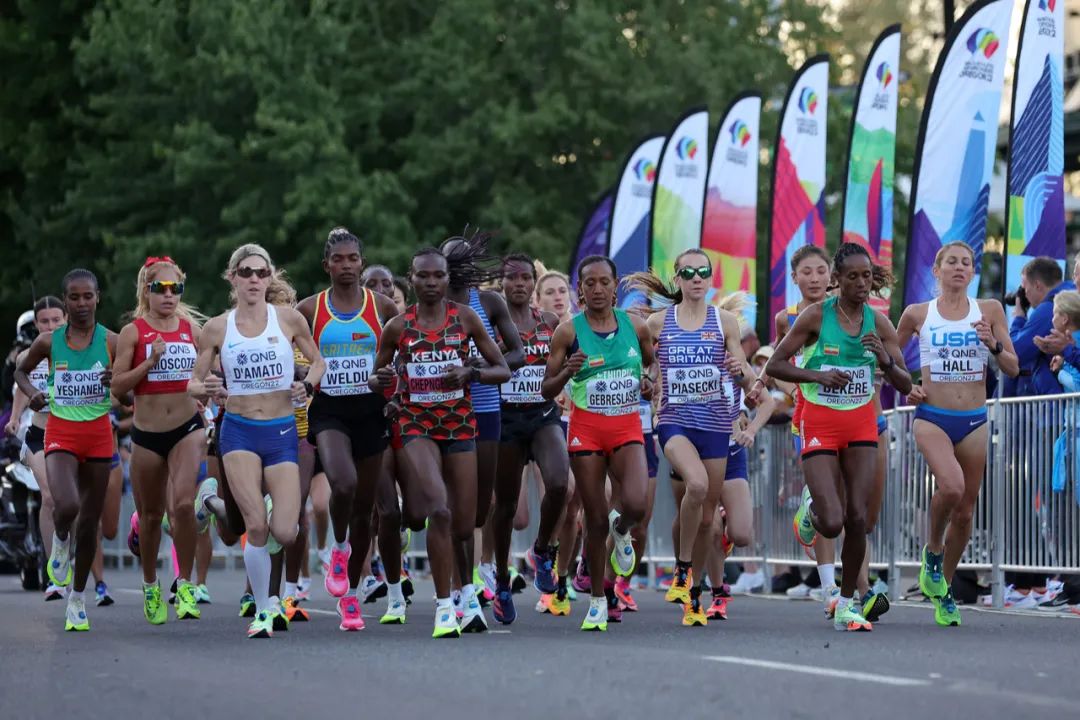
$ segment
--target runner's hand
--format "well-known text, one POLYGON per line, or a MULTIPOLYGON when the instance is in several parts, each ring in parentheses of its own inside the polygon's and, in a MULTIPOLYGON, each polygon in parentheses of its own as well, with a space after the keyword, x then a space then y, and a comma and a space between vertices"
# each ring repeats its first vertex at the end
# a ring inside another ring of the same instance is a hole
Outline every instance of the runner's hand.
POLYGON ((725 362, 727 371, 734 377, 742 377, 743 373, 743 365, 741 359, 735 357, 731 355, 727 355, 725 362))
POLYGON ((880 337, 874 333, 867 333, 861 337, 861 343, 865 349, 869 350, 874 354, 878 361, 879 365, 888 363, 891 359, 884 347, 880 337))
POLYGON ((101 383, 103 387, 108 388, 110 387, 113 373, 111 368, 107 368, 101 372, 99 378, 101 383))
POLYGON ((641 386, 641 394, 643 398, 648 401, 652 400, 655 393, 655 382, 647 375, 642 377, 641 386))
POLYGON ((765 390, 765 383, 761 382, 755 381, 750 391, 745 395, 744 400, 746 406, 750 409, 754 409, 759 405, 761 393, 765 390))
POLYGON ((926 395, 925 391, 921 385, 913 385, 911 392, 908 393, 907 397, 909 402, 914 405, 918 405, 926 400, 926 395))
POLYGON ((1052 372, 1058 372, 1063 366, 1064 361, 1063 356, 1059 355, 1055 355, 1050 361, 1049 366, 1052 372))
POLYGON ((29 398, 29 407, 36 412, 45 408, 47 404, 47 398, 43 392, 39 391, 29 398))
POLYGON ((159 333, 151 345, 151 358, 153 362, 155 366, 158 360, 165 354, 167 347, 165 342, 159 333))
POLYGON ((396 399, 392 399, 385 404, 383 412, 385 419, 394 421, 401 411, 401 407, 396 399))
POLYGON ((445 387, 452 390, 456 390, 464 387, 471 379, 473 374, 474 366, 470 365, 455 366, 448 369, 442 376, 445 387))
POLYGON ((840 389, 846 386, 851 378, 850 374, 836 369, 832 369, 825 372, 819 372, 819 384, 830 389, 840 389))
POLYGON ((396 378, 395 372, 389 366, 385 366, 374 372, 369 375, 368 384, 371 389, 375 392, 381 392, 393 386, 396 378))
POLYGON ((990 348, 996 348, 997 341, 993 334, 991 326, 985 319, 981 318, 972 324, 980 341, 990 348))
POLYGON ((576 375, 586 363, 588 356, 579 349, 576 351, 565 361, 564 368, 569 371, 571 375, 576 375))
POLYGON ((13 415, 6 424, 4 428, 4 432, 8 435, 15 436, 18 430, 19 424, 19 418, 13 415))
POLYGON ((297 381, 293 381, 290 390, 291 399, 294 403, 298 404, 302 403, 306 405, 308 397, 306 388, 303 382, 297 381))
POLYGON ((744 429, 738 429, 732 436, 735 442, 742 447, 747 448, 751 447, 753 445, 755 437, 755 433, 749 431, 744 429))

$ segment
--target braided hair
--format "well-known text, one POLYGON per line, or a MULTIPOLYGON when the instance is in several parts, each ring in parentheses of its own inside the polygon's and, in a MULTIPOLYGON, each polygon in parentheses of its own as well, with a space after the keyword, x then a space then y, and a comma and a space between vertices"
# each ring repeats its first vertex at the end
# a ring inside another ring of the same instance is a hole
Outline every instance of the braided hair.
POLYGON ((493 237, 492 233, 476 230, 469 236, 467 227, 464 235, 449 237, 439 247, 447 262, 450 288, 456 290, 479 287, 499 279, 502 274, 502 262, 499 257, 490 253, 488 247, 489 240, 493 237))
POLYGON ((841 272, 842 266, 847 258, 859 255, 865 256, 872 266, 872 278, 871 293, 882 296, 883 291, 891 287, 893 283, 893 276, 889 269, 876 265, 867 249, 858 243, 846 242, 841 244, 834 255, 832 265, 832 272, 838 276, 841 272))
POLYGON ((342 226, 338 226, 331 230, 326 241, 324 248, 324 260, 328 260, 332 252, 333 248, 340 244, 352 242, 356 244, 359 251, 363 255, 363 249, 361 241, 346 228, 342 226))

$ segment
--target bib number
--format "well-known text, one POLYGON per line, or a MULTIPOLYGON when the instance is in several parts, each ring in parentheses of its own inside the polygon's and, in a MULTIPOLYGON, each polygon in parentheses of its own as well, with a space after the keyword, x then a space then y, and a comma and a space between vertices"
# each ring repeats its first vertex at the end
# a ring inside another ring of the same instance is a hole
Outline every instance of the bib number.
POLYGON ((731 395, 725 386, 724 375, 720 369, 712 365, 673 368, 666 371, 667 386, 666 391, 667 404, 702 404, 726 400, 731 395))
POLYGON ((97 405, 105 401, 107 390, 101 383, 102 370, 94 370, 74 371, 65 370, 56 372, 54 381, 53 396, 53 401, 57 406, 66 407, 80 407, 97 405))
POLYGON ((528 365, 520 368, 514 372, 510 380, 500 386, 502 401, 516 403, 541 403, 546 402, 541 394, 541 387, 545 372, 545 365, 528 365))
POLYGON ((367 383, 373 368, 374 356, 369 354, 326 358, 326 371, 320 383, 320 391, 329 396, 337 397, 344 396, 360 395, 372 392, 367 383))
POLYGON ((586 401, 588 410, 601 414, 611 416, 627 415, 634 412, 641 400, 639 378, 635 376, 609 377, 600 376, 586 380, 586 401))
POLYGON ((858 407, 868 402, 873 394, 873 368, 869 366, 850 367, 831 365, 821 365, 820 370, 824 372, 836 370, 846 373, 850 376, 850 380, 843 388, 833 389, 822 386, 819 391, 819 398, 825 406, 842 409, 858 407))
POLYGON ((440 403, 464 398, 464 389, 449 390, 445 386, 443 375, 452 368, 464 366, 459 358, 455 358, 436 362, 411 362, 406 365, 408 380, 407 387, 410 401, 414 403, 440 403))
MULTIPOLYGON (((148 373, 146 378, 148 382, 173 382, 190 380, 197 355, 194 345, 189 343, 173 342, 168 342, 164 353, 158 360, 156 364, 148 373)), ((152 356, 152 344, 145 344, 146 357, 152 356)))

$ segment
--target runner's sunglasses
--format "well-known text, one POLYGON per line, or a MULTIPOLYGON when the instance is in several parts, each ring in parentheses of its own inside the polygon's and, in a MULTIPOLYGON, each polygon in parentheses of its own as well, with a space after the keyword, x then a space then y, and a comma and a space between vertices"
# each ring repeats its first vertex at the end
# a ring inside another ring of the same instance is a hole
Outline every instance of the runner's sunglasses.
POLYGON ((155 280, 146 284, 150 293, 155 294, 162 295, 169 291, 175 296, 183 295, 185 286, 184 282, 166 281, 161 281, 155 280))
POLYGON ((686 266, 679 269, 676 274, 684 280, 692 280, 696 274, 703 279, 711 278, 712 272, 711 266, 703 266, 695 268, 690 266, 686 266))
POLYGON ((272 274, 272 269, 265 267, 259 268, 255 268, 248 266, 241 266, 236 269, 235 274, 244 279, 251 278, 253 275, 261 279, 268 279, 272 274))

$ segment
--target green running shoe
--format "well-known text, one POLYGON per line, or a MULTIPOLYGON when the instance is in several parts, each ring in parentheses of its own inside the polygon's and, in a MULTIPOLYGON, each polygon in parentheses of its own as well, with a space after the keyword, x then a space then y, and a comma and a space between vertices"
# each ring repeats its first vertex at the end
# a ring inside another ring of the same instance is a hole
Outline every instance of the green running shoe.
POLYGON ((178 619, 199 619, 201 616, 201 611, 197 605, 197 600, 195 594, 195 586, 191 583, 186 581, 178 584, 176 595, 175 610, 178 619))
POLYGON ((273 621, 266 612, 258 614, 250 624, 247 632, 248 638, 271 638, 273 633, 273 621))
POLYGON ((834 616, 834 629, 838 631, 856 632, 861 631, 872 631, 872 623, 856 611, 852 603, 846 603, 837 607, 834 616))
POLYGON ((147 621, 153 625, 160 625, 166 623, 167 619, 167 606, 162 600, 161 588, 159 583, 155 583, 150 586, 144 585, 143 591, 144 595, 144 615, 147 621))
POLYGON ((65 541, 61 542, 54 531, 52 542, 52 553, 46 566, 47 576, 53 584, 62 588, 71 584, 73 576, 70 547, 71 536, 65 541))
POLYGON ((812 523, 810 515, 811 495, 808 487, 804 487, 801 503, 795 514, 793 521, 793 530, 800 544, 804 547, 810 547, 815 544, 817 537, 817 532, 812 523))
POLYGON ((566 594, 568 598, 571 602, 576 601, 578 596, 572 585, 568 583, 566 587, 566 594))
POLYGON ((932 602, 934 606, 935 621, 939 626, 946 627, 952 626, 958 628, 961 624, 961 618, 960 613, 951 593, 951 588, 947 588, 945 594, 939 598, 932 598, 932 602))
POLYGON ((875 593, 871 591, 863 598, 861 612, 864 618, 871 622, 875 622, 890 609, 890 605, 888 597, 883 593, 875 593))
POLYGON ((241 597, 239 617, 254 618, 256 615, 256 611, 255 600, 252 594, 246 593, 241 597))
POLYGON ((919 587, 924 596, 928 598, 943 598, 949 590, 948 586, 943 576, 943 554, 937 554, 929 552, 928 547, 923 545, 922 562, 919 575, 919 587))
POLYGON ((273 631, 288 631, 290 622, 282 605, 280 599, 275 596, 269 599, 268 609, 265 614, 269 616, 272 622, 273 631))

